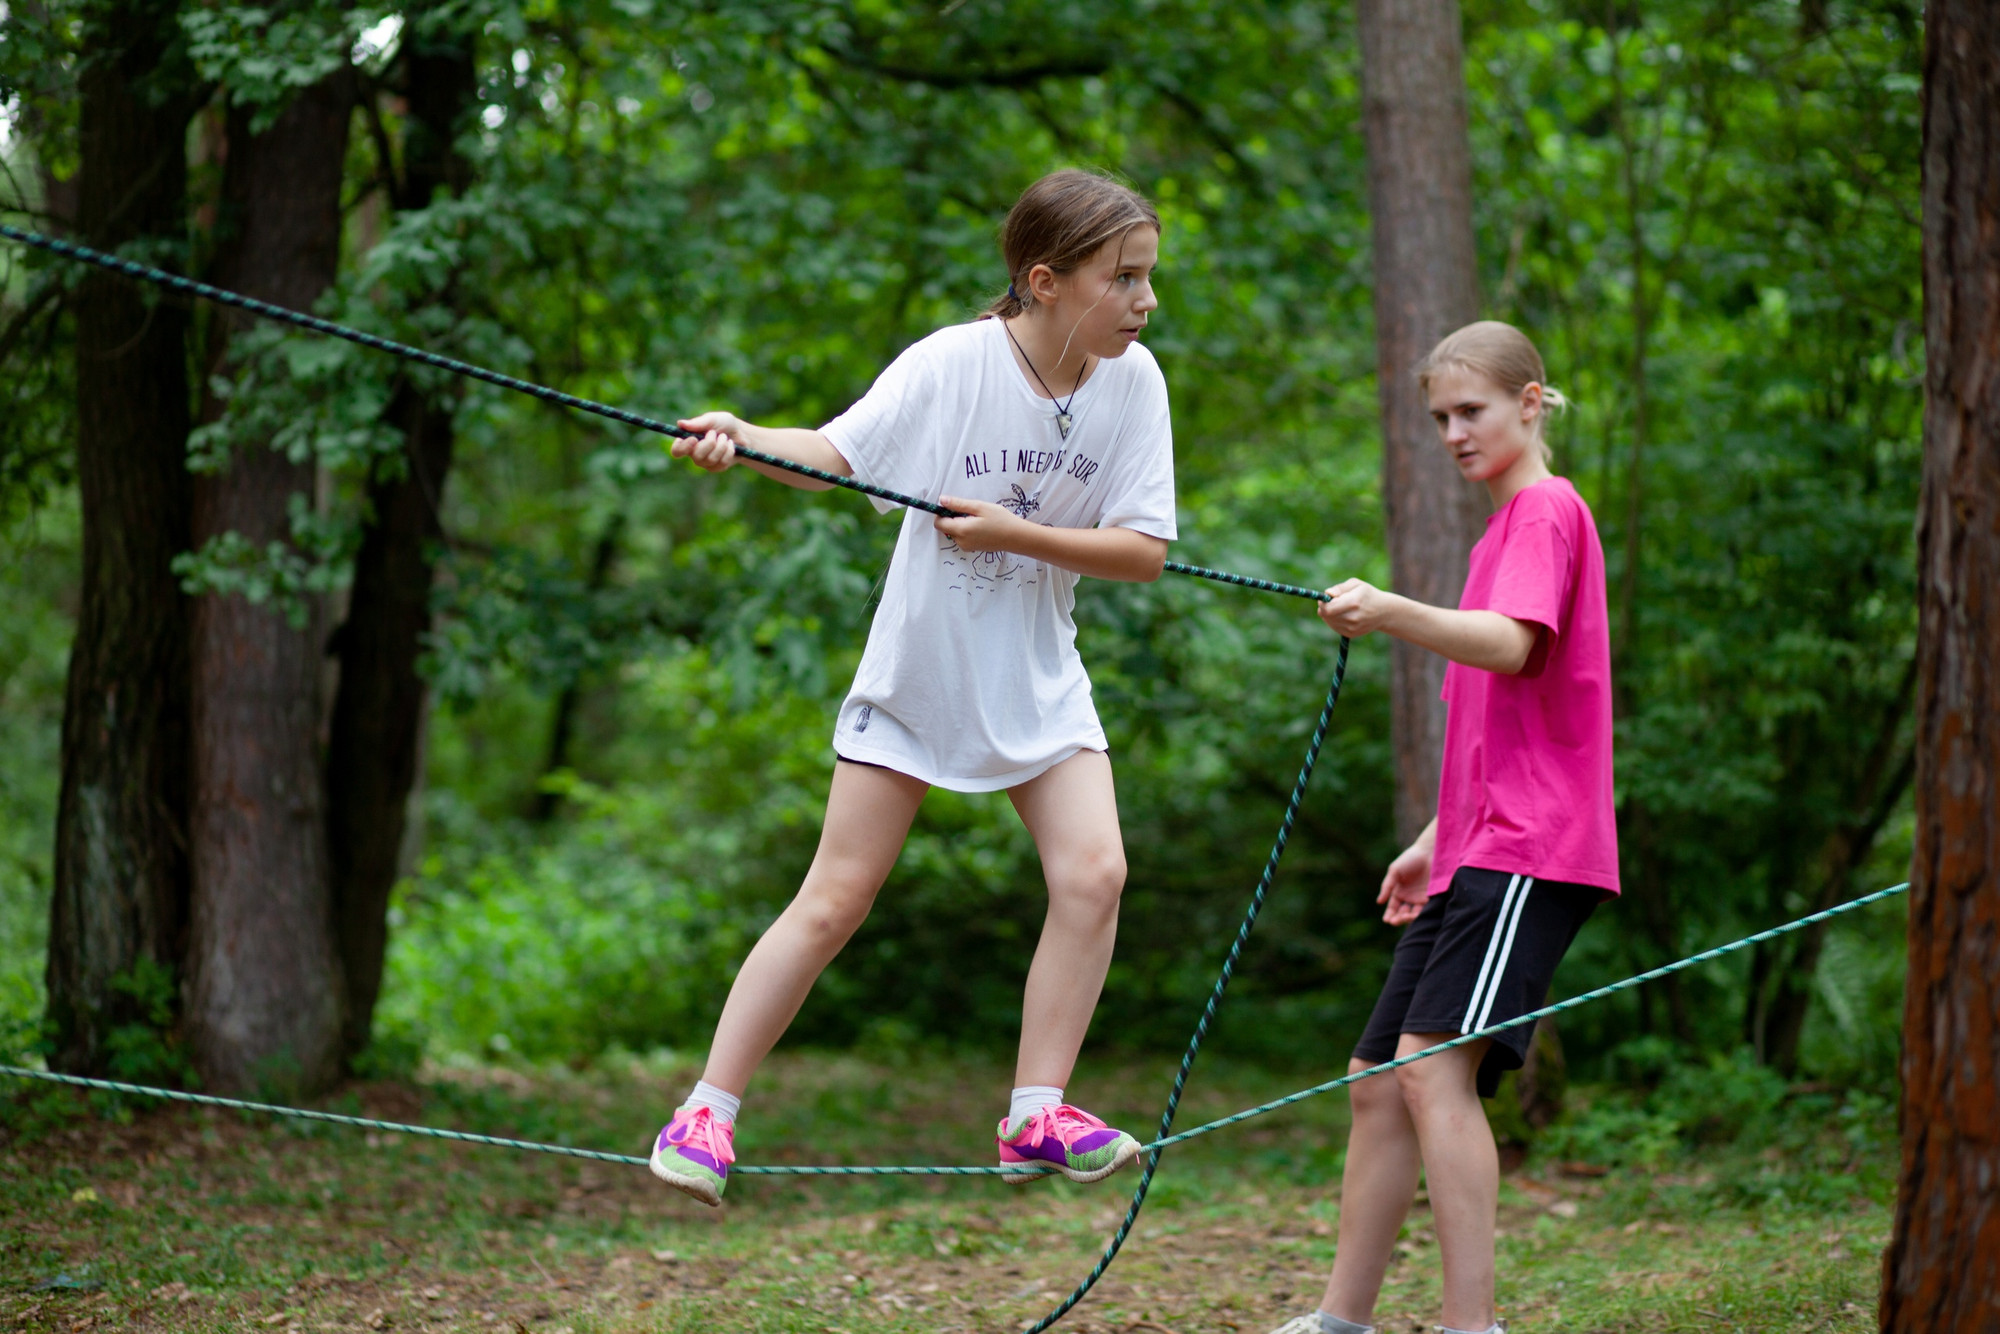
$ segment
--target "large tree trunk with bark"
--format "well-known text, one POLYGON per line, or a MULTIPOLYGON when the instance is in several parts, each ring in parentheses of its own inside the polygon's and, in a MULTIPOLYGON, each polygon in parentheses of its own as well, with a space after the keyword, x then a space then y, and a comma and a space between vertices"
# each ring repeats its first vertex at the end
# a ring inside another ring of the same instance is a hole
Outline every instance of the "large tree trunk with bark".
MULTIPOLYGON (((345 987, 337 955, 327 862, 319 744, 322 625, 313 605, 295 626, 284 608, 231 594, 209 594, 196 601, 192 625, 193 715, 191 850, 194 885, 185 1024, 197 1070, 210 1089, 237 1090, 276 1086, 298 1093, 327 1088, 340 1074, 345 987)), ((351 75, 344 70, 300 94, 262 134, 252 134, 252 107, 229 112, 223 198, 213 279, 219 286, 306 311, 337 278, 341 226, 340 193, 353 100, 351 75)), ((224 469, 195 482, 194 535, 197 544, 234 531, 260 549, 290 540, 290 504, 314 494, 316 462, 292 459, 260 442, 241 442, 224 469)), ((252 325, 251 317, 218 310, 211 328, 209 373, 226 372, 231 339, 252 325)), ((203 415, 217 419, 224 405, 211 397, 203 415)))
MULTIPOLYGON (((373 520, 357 556, 348 616, 335 638, 341 676, 333 714, 328 760, 329 833, 339 945, 348 994, 347 1054, 356 1055, 369 1043, 387 943, 387 909, 405 839, 409 800, 417 775, 427 688, 417 668, 429 622, 434 548, 444 538, 439 509, 454 447, 453 400, 434 399, 406 380, 388 410, 406 440, 401 474, 378 479, 369 489, 373 520)), ((399 211, 427 207, 441 191, 462 192, 469 183, 469 166, 453 145, 477 95, 472 36, 436 31, 435 22, 412 10, 403 69, 407 104, 403 165, 392 202, 399 211)))
MULTIPOLYGON (((77 330, 78 480, 83 522, 83 565, 78 620, 67 680, 47 981, 57 1069, 104 1072, 113 1029, 147 1019, 151 1000, 131 984, 143 974, 168 983, 177 973, 189 909, 186 847, 188 706, 185 606, 170 562, 188 546, 190 498, 185 456, 189 417, 185 311, 122 278, 96 273, 82 277, 72 301, 77 330)), ((87 9, 80 61, 80 171, 77 228, 84 243, 109 251, 141 239, 161 241, 144 256, 172 266, 186 235, 185 133, 192 106, 187 89, 193 75, 173 62, 176 4, 142 0, 87 9)))
MULTIPOLYGON (((1363 59, 1364 114, 1374 249, 1374 300, 1384 455, 1383 491, 1393 588, 1400 593, 1434 605, 1457 606, 1471 549, 1488 509, 1479 488, 1463 480, 1442 445, 1414 376, 1415 367, 1442 336, 1477 318, 1478 298, 1462 41, 1458 0, 1360 0, 1357 7, 1363 59)), ((1398 641, 1392 644, 1391 696, 1398 836, 1407 842, 1435 815, 1444 731, 1443 658, 1398 641)))
POLYGON ((1923 170, 1927 385, 1924 471, 1918 524, 1920 617, 1916 805, 1900 1117, 1903 1151, 1894 1233, 1885 1260, 1880 1319, 1882 1330, 1909 1334, 2000 1329, 2000 170, 2000 11, 1991 0, 1933 0, 1927 7, 1923 170))

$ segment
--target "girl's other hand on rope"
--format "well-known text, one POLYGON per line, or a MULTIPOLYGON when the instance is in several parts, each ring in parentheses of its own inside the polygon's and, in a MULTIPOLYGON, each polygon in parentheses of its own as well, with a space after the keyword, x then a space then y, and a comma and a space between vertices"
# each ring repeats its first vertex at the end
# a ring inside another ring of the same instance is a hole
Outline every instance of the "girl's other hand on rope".
POLYGON ((1000 505, 990 502, 943 496, 938 502, 946 508, 958 512, 959 517, 936 519, 936 528, 966 551, 1019 551, 1009 542, 1019 543, 1022 527, 1027 523, 1000 505))
POLYGON ((1376 902, 1385 905, 1384 923, 1399 927, 1415 920, 1427 903, 1435 832, 1435 820, 1413 844, 1392 861, 1385 875, 1376 902))
POLYGON ((726 470, 735 464, 735 448, 745 424, 731 413, 717 411, 676 422, 681 429, 699 434, 673 440, 670 452, 672 457, 689 459, 707 471, 718 473, 726 470))
POLYGON ((1357 638, 1383 629, 1390 615, 1395 596, 1378 589, 1363 580, 1357 578, 1344 581, 1327 589, 1327 599, 1317 603, 1318 616, 1337 633, 1350 638, 1357 638))

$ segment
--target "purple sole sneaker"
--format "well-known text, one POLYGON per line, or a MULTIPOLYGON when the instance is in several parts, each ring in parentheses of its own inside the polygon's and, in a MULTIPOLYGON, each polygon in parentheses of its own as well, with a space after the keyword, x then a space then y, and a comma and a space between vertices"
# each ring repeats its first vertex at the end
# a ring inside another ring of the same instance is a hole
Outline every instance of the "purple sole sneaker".
POLYGON ((1077 1183, 1091 1183, 1112 1175, 1138 1157, 1140 1145, 1134 1137, 1077 1108, 1065 1104, 1037 1112, 1013 1127, 1004 1119, 995 1134, 1000 1166, 1022 1170, 1003 1173, 1003 1181, 1021 1185, 1052 1174, 1048 1167, 1077 1183))
POLYGON ((662 1181, 711 1207, 719 1206, 726 1186, 730 1164, 734 1161, 733 1128, 729 1123, 716 1120, 709 1108, 688 1106, 677 1110, 672 1121, 659 1133, 649 1163, 650 1171, 662 1181))

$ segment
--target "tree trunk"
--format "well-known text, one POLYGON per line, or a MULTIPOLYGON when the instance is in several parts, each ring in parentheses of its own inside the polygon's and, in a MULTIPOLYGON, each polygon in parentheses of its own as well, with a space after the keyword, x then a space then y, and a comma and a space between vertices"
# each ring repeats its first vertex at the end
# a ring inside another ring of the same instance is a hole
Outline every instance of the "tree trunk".
MULTIPOLYGON (((1851 898, 1854 875, 1873 850, 1881 831, 1902 800, 1914 776, 1915 752, 1903 730, 1913 700, 1917 665, 1913 657, 1906 668, 1900 687, 1885 709, 1867 758, 1855 776, 1862 789, 1854 795, 1853 814, 1834 828, 1827 837, 1817 860, 1820 887, 1812 911, 1823 911, 1851 898)), ((1752 1039, 1760 1057, 1789 1078, 1797 1075, 1804 1025, 1809 1012, 1813 983, 1831 924, 1823 921, 1798 933, 1752 1039)))
MULTIPOLYGON (((56 1069, 100 1074, 110 1068, 109 1036, 122 1025, 148 1021, 146 998, 117 983, 143 972, 171 981, 181 955, 188 910, 186 754, 189 741, 185 604, 169 563, 188 546, 190 491, 185 459, 189 415, 185 311, 124 279, 94 272, 81 278, 72 300, 77 336, 78 481, 83 523, 82 585, 66 690, 47 979, 56 1069)), ((76 227, 85 244, 110 251, 141 238, 157 238, 175 248, 145 256, 171 266, 185 237, 186 131, 191 73, 172 64, 176 4, 141 0, 86 11, 79 64, 81 166, 76 227)))
MULTIPOLYGON (((387 906, 396 879, 421 744, 426 685, 416 668, 430 623, 429 602, 434 570, 432 550, 444 537, 439 512, 454 445, 453 401, 431 399, 405 381, 387 410, 406 438, 402 476, 377 480, 369 489, 374 519, 357 557, 347 619, 335 636, 341 676, 333 712, 328 755, 328 826, 339 946, 348 995, 347 1055, 358 1054, 369 1042, 387 943, 387 906)), ((471 36, 437 32, 434 20, 412 10, 407 27, 410 45, 402 61, 408 106, 402 168, 391 201, 399 211, 426 207, 442 189, 461 193, 469 183, 469 166, 453 145, 478 92, 471 36)))
POLYGON ((349 999, 344 1047, 350 1057, 367 1047, 379 992, 387 940, 387 909, 405 836, 408 798, 416 778, 426 686, 416 667, 431 623, 429 605, 434 568, 429 548, 443 537, 436 504, 451 461, 454 437, 450 405, 433 405, 406 383, 391 406, 407 438, 406 476, 370 488, 374 519, 357 556, 348 618, 336 636, 341 678, 332 719, 328 762, 329 832, 339 946, 349 999))
POLYGON ((2000 937, 2000 171, 2000 16, 1991 0, 1930 0, 1926 18, 1923 190, 1927 372, 1924 469, 1918 522, 1920 615, 1916 801, 1900 1118, 1903 1152, 1894 1231, 1885 1260, 1879 1323, 1885 1332, 2000 1329, 2000 937))
MULTIPOLYGON (((192 623, 193 717, 191 848, 194 890, 185 1021, 197 1070, 210 1089, 239 1090, 276 1086, 292 1093, 314 1093, 339 1076, 345 987, 335 948, 319 756, 321 629, 316 606, 294 627, 283 608, 231 594, 208 594, 196 602, 192 623)), ((229 112, 222 210, 213 279, 218 285, 293 309, 308 310, 337 277, 341 233, 340 193, 353 100, 351 75, 344 70, 302 93, 263 134, 251 133, 252 107, 229 112)), ((289 540, 292 498, 314 496, 316 466, 253 441, 233 455, 226 470, 195 480, 195 543, 235 531, 259 548, 289 540)), ((225 369, 231 339, 255 323, 249 316, 219 309, 211 326, 210 375, 225 369)), ((216 420, 225 406, 211 397, 203 415, 216 420)))
MULTIPOLYGON (((583 671, 580 667, 559 692, 551 724, 550 739, 542 776, 547 779, 567 768, 577 714, 582 704, 583 671)), ((609 519, 594 548, 592 563, 586 586, 591 595, 600 593, 608 582, 624 527, 624 516, 621 510, 609 519)), ((529 808, 529 818, 536 823, 545 823, 554 818, 562 803, 560 794, 539 783, 529 808)))
MULTIPOLYGON (((1463 480, 1442 445, 1414 376, 1415 366, 1444 335, 1477 318, 1478 300, 1460 14, 1456 0, 1358 0, 1358 16, 1363 58, 1364 110, 1373 234, 1378 382, 1384 437, 1383 493, 1393 588, 1400 593, 1434 605, 1457 606, 1471 546, 1482 529, 1487 508, 1479 488, 1463 480)), ((1391 695, 1398 837, 1407 842, 1435 815, 1444 731, 1443 658, 1397 641, 1392 644, 1391 695)))

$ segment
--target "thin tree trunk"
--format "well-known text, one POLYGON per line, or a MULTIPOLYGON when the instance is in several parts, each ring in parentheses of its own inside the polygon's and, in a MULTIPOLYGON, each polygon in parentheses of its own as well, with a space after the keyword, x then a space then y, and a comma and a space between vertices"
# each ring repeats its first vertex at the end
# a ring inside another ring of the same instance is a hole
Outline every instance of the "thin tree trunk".
MULTIPOLYGON (((209 594, 196 601, 192 626, 193 708, 191 855, 195 885, 185 1021, 195 1065, 207 1088, 237 1090, 276 1085, 295 1093, 322 1090, 339 1077, 345 987, 334 941, 319 753, 321 629, 317 600, 297 627, 277 605, 252 603, 240 595, 209 594)), ((337 277, 340 248, 340 193, 353 99, 351 74, 344 70, 300 94, 265 133, 251 133, 251 107, 231 110, 215 283, 293 309, 308 310, 337 277)), ((289 508, 295 496, 312 503, 317 467, 251 441, 232 457, 227 469, 195 482, 194 535, 198 544, 233 531, 259 547, 290 540, 289 508)), ((231 340, 254 321, 220 310, 211 326, 210 374, 225 371, 231 340)), ((203 415, 216 420, 225 406, 210 397, 203 415)))
POLYGON ((1627 114, 1618 30, 1618 4, 1613 0, 1608 6, 1604 32, 1609 50, 1614 122, 1621 149, 1621 181, 1632 277, 1632 331, 1627 389, 1631 410, 1624 521, 1624 563, 1619 582, 1619 617, 1614 656, 1618 681, 1623 682, 1621 717, 1633 712, 1631 684, 1635 676, 1631 665, 1637 650, 1642 543, 1643 464, 1649 425, 1649 345, 1651 318, 1647 268, 1648 251, 1641 217, 1637 144, 1627 114))
POLYGON ((450 406, 428 404, 420 392, 406 385, 391 408, 407 437, 406 477, 370 488, 375 519, 357 555, 349 616, 335 638, 341 663, 328 760, 329 831, 339 945, 349 1000, 344 1046, 350 1057, 367 1046, 380 987, 387 937, 387 907, 398 872, 420 745, 426 686, 416 667, 430 623, 430 593, 434 571, 429 547, 443 538, 436 508, 454 444, 450 406))
MULTIPOLYGON (((1913 658, 1907 665, 1897 692, 1885 702, 1870 751, 1855 774, 1857 789, 1850 797, 1847 816, 1827 835, 1817 860, 1820 888, 1812 903, 1812 911, 1823 911, 1851 898, 1853 876, 1874 848, 1881 831, 1907 791, 1914 776, 1915 749, 1903 731, 1914 697, 1917 664, 1913 658)), ((1831 923, 1823 922, 1802 930, 1788 949, 1752 1037, 1759 1057, 1788 1077, 1796 1074, 1803 1028, 1810 1008, 1812 985, 1831 923)))
MULTIPOLYGON (((1378 385, 1384 436, 1383 491, 1392 581, 1395 591, 1428 603, 1454 607, 1461 592, 1471 546, 1481 532, 1487 508, 1477 487, 1464 481, 1442 446, 1413 374, 1417 364, 1444 335, 1477 318, 1478 298, 1460 12, 1456 0, 1359 0, 1357 11, 1363 58, 1364 111, 1373 231, 1378 385)), ((1392 643, 1392 735, 1396 761, 1396 820, 1399 837, 1408 842, 1435 813, 1444 733, 1443 658, 1399 642, 1392 643)))
MULTIPOLYGON (((54 1067, 75 1072, 104 1072, 112 1058, 106 1042, 114 1028, 147 1018, 146 999, 115 983, 142 970, 169 984, 176 977, 189 911, 186 849, 188 708, 185 607, 170 561, 188 546, 190 500, 185 455, 189 418, 185 312, 120 278, 94 273, 82 278, 71 301, 77 330, 78 480, 83 522, 82 584, 66 692, 47 975, 54 1067)), ((83 242, 108 251, 145 237, 178 245, 185 237, 185 130, 192 106, 185 72, 172 64, 176 4, 145 0, 86 11, 79 62, 81 165, 76 223, 83 242)), ((146 258, 172 265, 174 252, 153 250, 146 258)))
MULTIPOLYGON (((1803 929, 1774 990, 1758 1044, 1764 1060, 1789 1078, 1797 1073, 1804 1024, 1809 1012, 1812 986, 1831 924, 1825 922, 1803 929)), ((1880 832, 1913 778, 1914 752, 1905 751, 1876 795, 1874 807, 1863 817, 1834 831, 1821 858, 1821 889, 1812 904, 1812 911, 1824 911, 1852 898, 1853 877, 1873 849, 1880 832)))
POLYGON ((2000 11, 1991 0, 1931 0, 1926 13, 1923 173, 1927 383, 1924 472, 1918 520, 1920 613, 1916 800, 1900 1117, 1903 1154, 1894 1230, 1885 1261, 1879 1323, 1892 1334, 2000 1329, 2000 171, 2000 11))
MULTIPOLYGON (((357 556, 348 616, 334 639, 341 666, 327 757, 328 822, 338 940, 349 1000, 344 1047, 350 1057, 367 1046, 380 987, 387 940, 387 908, 398 871, 421 746, 426 684, 416 669, 430 623, 429 602, 434 573, 432 551, 444 538, 439 510, 455 444, 450 400, 430 400, 406 381, 387 411, 406 439, 403 475, 376 481, 369 490, 374 519, 357 556)), ((409 115, 392 203, 399 211, 426 207, 443 189, 462 193, 470 182, 469 166, 453 145, 478 92, 471 36, 440 34, 414 9, 406 27, 413 45, 402 58, 409 115)))
MULTIPOLYGON (((567 767, 577 713, 582 703, 582 672, 580 668, 559 693, 551 724, 550 741, 542 775, 546 779, 567 767)), ((594 548, 591 568, 586 587, 591 594, 600 593, 608 581, 624 526, 624 513, 618 512, 609 519, 594 548)), ((539 784, 530 806, 530 819, 537 823, 547 823, 561 807, 561 795, 539 784)))

